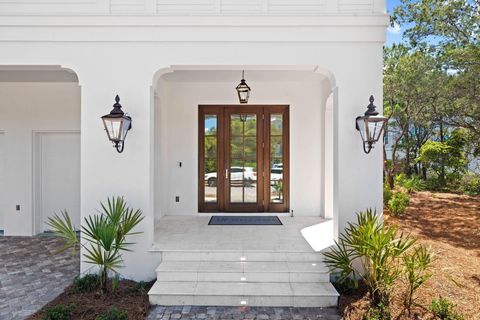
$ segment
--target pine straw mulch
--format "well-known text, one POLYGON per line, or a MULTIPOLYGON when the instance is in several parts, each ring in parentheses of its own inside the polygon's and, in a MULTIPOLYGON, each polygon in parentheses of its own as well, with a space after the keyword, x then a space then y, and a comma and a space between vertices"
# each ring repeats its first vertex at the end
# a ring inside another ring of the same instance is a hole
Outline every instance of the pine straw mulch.
MULTIPOLYGON (((446 298, 456 304, 456 310, 464 315, 465 319, 480 320, 480 197, 443 193, 418 192, 411 196, 411 203, 405 215, 397 218, 390 215, 386 211, 385 220, 388 225, 396 225, 403 233, 410 234, 418 239, 418 243, 428 245, 435 254, 435 259, 430 270, 433 277, 417 291, 417 306, 411 316, 402 316, 398 319, 432 319, 432 315, 428 311, 433 299, 441 297, 446 298)), ((343 314, 345 320, 358 320, 363 318, 368 309, 368 294, 364 290, 354 294, 340 296, 340 310, 343 314)), ((391 308, 394 318, 398 317, 402 309, 402 292, 403 287, 400 283, 395 289, 391 308)))
MULTIPOLYGON (((46 305, 39 311, 27 319, 32 320, 42 320, 47 309, 60 304, 66 305, 75 304, 75 308, 72 315, 72 319, 93 320, 98 316, 107 312, 113 307, 128 313, 128 320, 142 320, 146 319, 150 306, 147 292, 151 284, 146 288, 139 288, 138 283, 130 280, 120 280, 118 286, 114 292, 110 292, 103 294, 97 290, 86 293, 75 293, 73 285, 69 286, 65 291, 52 301, 46 305)), ((109 288, 112 286, 109 283, 109 288)))

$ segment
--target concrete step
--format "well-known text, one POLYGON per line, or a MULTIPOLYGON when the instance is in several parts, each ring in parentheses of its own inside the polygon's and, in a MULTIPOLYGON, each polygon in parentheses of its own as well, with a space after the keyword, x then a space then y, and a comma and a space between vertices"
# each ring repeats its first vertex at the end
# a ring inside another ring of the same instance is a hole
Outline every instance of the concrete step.
POLYGON ((183 282, 169 281, 157 281, 151 289, 149 295, 151 304, 168 305, 192 305, 215 306, 236 306, 307 307, 328 307, 337 305, 338 294, 330 283, 302 283, 292 282, 288 283, 276 282, 207 282, 187 281, 183 282))
POLYGON ((156 270, 158 281, 187 281, 210 282, 304 282, 316 283, 319 282, 329 282, 329 277, 328 269, 322 263, 316 262, 290 262, 280 261, 270 262, 246 261, 242 262, 236 261, 163 261, 156 270))
MULTIPOLYGON (((218 251, 206 251, 196 250, 189 251, 177 250, 175 251, 162 251, 162 261, 256 261, 260 262, 277 261, 306 262, 321 262, 323 258, 323 254, 311 251, 306 252, 300 251, 218 251)), ((155 252, 155 249, 150 251, 155 252)))

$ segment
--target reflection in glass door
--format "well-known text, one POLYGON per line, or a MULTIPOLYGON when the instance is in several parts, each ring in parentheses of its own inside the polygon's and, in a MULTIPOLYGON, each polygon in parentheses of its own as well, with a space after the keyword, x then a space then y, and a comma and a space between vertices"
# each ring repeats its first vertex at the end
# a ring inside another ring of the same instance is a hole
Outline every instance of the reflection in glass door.
POLYGON ((261 187, 263 179, 258 176, 258 168, 262 168, 262 155, 261 143, 262 123, 262 112, 257 108, 239 107, 233 108, 227 109, 225 116, 227 124, 226 154, 227 172, 226 211, 263 211, 263 192, 261 187))
POLYGON ((289 200, 288 117, 288 106, 200 106, 199 113, 199 212, 288 212, 289 200))

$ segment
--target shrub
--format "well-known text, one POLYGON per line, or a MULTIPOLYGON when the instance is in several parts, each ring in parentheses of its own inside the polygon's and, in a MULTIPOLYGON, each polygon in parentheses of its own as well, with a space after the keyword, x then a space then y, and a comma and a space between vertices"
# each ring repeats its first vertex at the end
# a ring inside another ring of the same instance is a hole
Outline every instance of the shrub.
POLYGON ((74 290, 74 292, 79 293, 84 293, 91 292, 97 288, 99 283, 99 280, 98 275, 94 274, 86 274, 85 276, 81 277, 77 276, 74 280, 73 284, 74 290))
POLYGON ((114 307, 112 307, 109 311, 101 315, 96 317, 96 320, 127 320, 128 318, 128 313, 125 311, 120 310, 114 307))
POLYGON ((432 275, 427 271, 433 259, 433 254, 424 246, 419 246, 414 249, 412 253, 403 256, 403 262, 405 270, 405 274, 407 285, 407 291, 405 295, 404 306, 409 313, 415 299, 414 295, 417 289, 427 281, 432 275))
POLYGON ((395 185, 400 188, 405 190, 407 193, 411 193, 416 191, 420 191, 424 189, 425 189, 425 184, 422 179, 418 176, 414 175, 409 178, 408 176, 403 173, 402 173, 395 176, 395 185))
POLYGON ((398 187, 403 187, 405 183, 405 182, 408 178, 406 174, 405 173, 401 173, 396 175, 395 174, 394 180, 395 186, 398 187))
POLYGON ((388 203, 390 200, 393 194, 393 192, 392 190, 387 183, 384 183, 383 190, 383 201, 385 206, 389 204, 388 203))
POLYGON ((146 293, 148 292, 150 287, 151 287, 151 282, 141 281, 135 284, 134 290, 140 293, 146 293))
POLYGON ((480 195, 480 175, 478 174, 466 174, 462 179, 460 183, 460 191, 467 194, 472 195, 480 195))
POLYGON ((76 307, 74 304, 67 305, 59 304, 47 309, 46 308, 46 313, 44 317, 43 316, 43 320, 70 320, 73 312, 76 307))
POLYGON ((462 315, 453 310, 455 307, 455 305, 447 299, 441 297, 438 299, 434 299, 432 302, 431 309, 430 309, 434 316, 439 319, 444 320, 462 320, 464 319, 462 315))
POLYGON ((405 193, 400 191, 396 191, 391 198, 388 203, 388 207, 391 213, 396 216, 404 214, 410 202, 410 197, 405 193))
MULTIPOLYGON (((128 247, 133 244, 126 241, 127 236, 140 233, 132 231, 143 219, 141 210, 134 210, 128 207, 123 197, 113 197, 112 199, 108 198, 107 205, 101 204, 102 209, 99 213, 86 217, 82 229, 82 237, 88 243, 83 246, 85 250, 84 256, 87 263, 98 265, 99 271, 99 282, 103 291, 107 291, 108 272, 118 273, 118 268, 122 267, 122 251, 129 251, 128 247)), ((49 218, 47 223, 55 233, 63 237, 72 233, 73 225, 68 223, 70 219, 69 215, 65 212, 62 218, 57 215, 49 218)), ((78 245, 78 239, 74 242, 72 236, 67 236, 70 241, 66 245, 72 247, 78 245)))
POLYGON ((339 283, 351 281, 357 282, 359 278, 363 280, 367 286, 374 306, 388 306, 393 283, 400 277, 402 271, 400 264, 403 255, 416 242, 411 238, 398 233, 396 228, 383 225, 374 211, 370 210, 357 214, 357 223, 349 223, 330 252, 325 253, 324 261, 331 271, 340 270, 338 281, 339 283))
POLYGON ((365 318, 365 320, 390 320, 391 318, 391 314, 389 309, 388 306, 384 306, 383 304, 378 305, 380 306, 373 307, 369 309, 367 314, 365 318))

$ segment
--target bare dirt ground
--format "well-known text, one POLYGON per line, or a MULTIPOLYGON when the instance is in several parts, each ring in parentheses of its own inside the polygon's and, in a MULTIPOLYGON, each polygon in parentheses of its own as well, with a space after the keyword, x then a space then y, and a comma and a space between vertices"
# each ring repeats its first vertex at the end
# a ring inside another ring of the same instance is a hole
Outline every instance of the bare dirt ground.
MULTIPOLYGON (((417 238, 419 243, 429 246, 436 256, 431 268, 432 278, 422 287, 417 292, 417 303, 420 305, 410 317, 402 317, 402 319, 432 319, 432 315, 427 311, 433 298, 445 297, 457 305, 456 310, 464 315, 465 319, 480 320, 480 197, 442 193, 419 192, 412 195, 411 203, 405 215, 397 218, 386 214, 385 218, 387 225, 396 225, 400 230, 417 238)), ((361 314, 369 308, 365 294, 358 294, 354 297, 347 297, 344 302, 344 319, 361 319, 361 314)), ((392 311, 397 316, 401 308, 401 284, 394 296, 392 311)))

